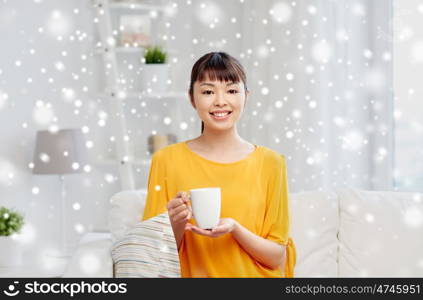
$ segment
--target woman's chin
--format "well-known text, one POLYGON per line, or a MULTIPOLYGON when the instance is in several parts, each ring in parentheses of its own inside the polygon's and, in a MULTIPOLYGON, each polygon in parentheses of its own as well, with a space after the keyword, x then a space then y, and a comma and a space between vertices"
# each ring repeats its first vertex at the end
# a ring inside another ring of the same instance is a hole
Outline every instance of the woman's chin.
POLYGON ((230 123, 222 124, 214 124, 204 125, 209 128, 213 131, 224 131, 232 129, 234 124, 231 121, 230 123))

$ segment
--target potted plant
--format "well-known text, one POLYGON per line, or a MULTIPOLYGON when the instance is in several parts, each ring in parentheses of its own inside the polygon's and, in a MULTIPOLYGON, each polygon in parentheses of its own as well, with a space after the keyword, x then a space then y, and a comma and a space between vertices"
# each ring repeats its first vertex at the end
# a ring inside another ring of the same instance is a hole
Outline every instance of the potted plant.
POLYGON ((167 53, 163 51, 161 47, 157 46, 153 46, 147 48, 144 53, 144 64, 141 71, 141 87, 143 92, 154 93, 161 93, 166 92, 167 88, 167 83, 169 75, 169 66, 167 63, 167 53))
POLYGON ((24 223, 24 219, 21 214, 13 210, 9 209, 5 207, 0 207, 0 249, 1 253, 0 258, 0 266, 17 266, 21 264, 22 258, 22 249, 18 242, 15 238, 17 233, 19 233, 24 223))

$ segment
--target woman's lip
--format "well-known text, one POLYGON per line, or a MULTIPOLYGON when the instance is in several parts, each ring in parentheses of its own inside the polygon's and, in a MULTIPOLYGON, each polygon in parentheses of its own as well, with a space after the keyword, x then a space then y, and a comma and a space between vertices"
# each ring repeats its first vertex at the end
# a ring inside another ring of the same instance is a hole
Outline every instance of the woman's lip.
POLYGON ((229 113, 222 117, 215 116, 214 114, 210 113, 210 114, 214 120, 216 120, 220 121, 228 119, 231 113, 230 111, 229 113))

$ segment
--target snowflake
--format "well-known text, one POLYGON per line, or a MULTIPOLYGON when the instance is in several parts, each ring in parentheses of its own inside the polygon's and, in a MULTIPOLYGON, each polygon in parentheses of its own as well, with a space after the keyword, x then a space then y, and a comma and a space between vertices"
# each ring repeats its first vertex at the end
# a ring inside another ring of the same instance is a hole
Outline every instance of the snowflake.
POLYGON ((186 122, 182 122, 180 125, 180 129, 185 130, 188 128, 188 124, 186 122))
POLYGON ((316 230, 314 229, 307 229, 305 233, 308 238, 311 239, 315 239, 317 236, 316 230))
POLYGON ((302 114, 303 113, 299 110, 297 109, 292 112, 293 117, 297 119, 301 118, 302 114))
POLYGON ((47 21, 46 27, 48 32, 52 35, 55 36, 59 37, 61 36, 66 35, 71 31, 72 27, 72 25, 69 17, 63 14, 59 11, 55 9, 50 15, 47 21))
POLYGON ((306 75, 307 74, 313 74, 314 72, 314 67, 311 65, 307 65, 305 68, 306 75))
POLYGON ((197 6, 195 15, 201 23, 208 26, 213 25, 213 28, 219 23, 215 21, 218 20, 223 19, 224 15, 222 9, 215 3, 210 1, 208 2, 204 2, 197 6))
POLYGON ((268 57, 269 53, 269 51, 268 47, 264 45, 260 45, 259 47, 258 45, 256 52, 258 57, 262 59, 268 57))
POLYGON ((317 107, 317 105, 316 101, 310 101, 309 103, 309 107, 313 109, 317 107))
POLYGON ((35 240, 37 233, 36 235, 36 231, 34 225, 28 221, 25 221, 25 223, 22 228, 20 232, 17 235, 16 233, 15 240, 16 240, 21 243, 25 244, 29 244, 33 242, 35 240))
POLYGON ((170 117, 165 117, 163 121, 164 123, 164 124, 168 125, 171 124, 172 120, 170 117))
POLYGON ((368 59, 371 59, 373 56, 373 52, 369 49, 365 49, 363 52, 363 56, 368 59))
POLYGON ((275 107, 278 108, 282 108, 283 104, 283 102, 281 101, 276 101, 275 103, 275 107))
POLYGON ((314 164, 314 159, 312 157, 308 157, 306 160, 307 164, 312 165, 314 164))
POLYGON ((275 22, 280 23, 285 23, 289 22, 292 16, 292 10, 290 6, 284 2, 278 2, 273 5, 273 6, 269 11, 269 13, 272 17, 275 22))
POLYGON ((33 117, 34 121, 40 125, 46 125, 53 121, 54 117, 54 112, 50 105, 49 104, 45 104, 41 101, 38 101, 36 107, 33 111, 33 117))
POLYGON ((81 258, 80 261, 79 266, 85 275, 86 274, 92 274, 98 271, 101 265, 100 259, 98 257, 95 253, 84 253, 81 258))
POLYGON ((35 195, 39 194, 40 190, 40 189, 36 186, 32 188, 32 193, 35 195))
POLYGON ((61 72, 65 70, 65 66, 63 62, 61 61, 57 61, 56 63, 55 61, 55 66, 56 70, 60 71, 61 72))
POLYGON ((262 95, 268 95, 269 93, 269 89, 267 87, 263 87, 261 90, 262 95))
POLYGON ((4 107, 5 107, 7 99, 8 99, 8 94, 7 94, 4 92, 0 90, 0 110, 4 107))
POLYGON ((343 127, 345 126, 347 122, 341 117, 339 116, 337 116, 333 118, 333 122, 339 127, 343 127))
POLYGON ((364 6, 360 3, 356 2, 352 7, 351 11, 353 14, 353 15, 361 17, 366 15, 366 10, 364 6))
POLYGON ((315 15, 317 12, 317 8, 315 6, 311 5, 310 4, 307 8, 308 13, 312 15, 315 15))
POLYGON ((360 131, 356 130, 352 130, 348 132, 342 137, 341 138, 343 142, 342 147, 342 148, 351 151, 356 151, 362 148, 364 144, 364 137, 362 133, 360 131))
POLYGON ((365 220, 370 223, 373 223, 375 219, 374 215, 373 215, 369 213, 368 212, 365 216, 365 220))
POLYGON ((178 4, 175 2, 171 3, 169 3, 169 4, 165 6, 164 12, 166 16, 170 18, 175 17, 178 11, 178 4))
POLYGON ((80 234, 85 232, 85 227, 81 224, 78 223, 74 225, 74 230, 79 233, 80 233, 80 234))
POLYGON ((113 183, 115 180, 115 178, 112 174, 108 173, 106 174, 105 174, 104 178, 107 183, 113 183))
POLYGON ((286 137, 289 139, 293 138, 294 134, 292 131, 288 131, 286 134, 286 137))
POLYGON ((327 63, 331 57, 333 52, 332 47, 327 41, 323 40, 322 40, 318 42, 317 42, 312 46, 312 50, 311 55, 312 53, 312 57, 316 62, 323 63, 327 63))
POLYGON ((411 49, 412 59, 413 57, 414 62, 421 63, 423 62, 423 42, 421 41, 419 41, 414 44, 411 49))
POLYGON ((80 203, 76 202, 72 205, 72 206, 74 210, 80 210, 81 206, 80 203))
POLYGON ((422 209, 416 206, 414 206, 406 209, 403 219, 404 223, 410 227, 416 228, 422 226, 423 222, 423 213, 422 209))

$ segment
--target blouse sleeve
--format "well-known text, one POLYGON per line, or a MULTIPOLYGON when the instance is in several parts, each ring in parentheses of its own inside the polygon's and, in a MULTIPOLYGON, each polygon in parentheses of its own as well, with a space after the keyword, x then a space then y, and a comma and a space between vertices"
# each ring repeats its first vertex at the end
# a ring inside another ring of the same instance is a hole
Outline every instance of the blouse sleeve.
POLYGON ((167 211, 167 207, 168 197, 167 184, 165 168, 165 162, 159 150, 153 156, 151 160, 151 165, 149 173, 148 182, 148 188, 147 192, 146 203, 142 220, 146 220, 167 211))
POLYGON ((295 246, 290 235, 290 217, 288 191, 287 173, 285 161, 285 157, 281 154, 275 165, 268 186, 268 199, 263 228, 263 237, 267 239, 286 246, 285 277, 294 277, 294 268, 296 261, 296 255, 295 246))

